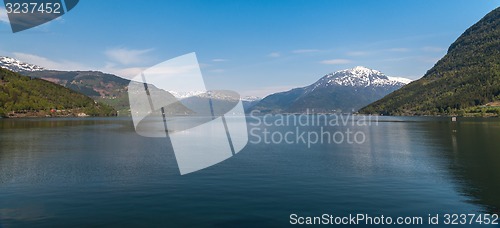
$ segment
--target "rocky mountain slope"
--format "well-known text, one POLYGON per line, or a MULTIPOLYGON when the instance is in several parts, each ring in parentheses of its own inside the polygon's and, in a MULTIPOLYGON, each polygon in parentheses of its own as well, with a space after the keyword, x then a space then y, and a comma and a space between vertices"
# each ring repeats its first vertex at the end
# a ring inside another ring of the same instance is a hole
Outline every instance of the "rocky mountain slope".
POLYGON ((273 94, 266 97, 252 108, 252 110, 258 110, 263 113, 279 113, 283 112, 292 113, 300 113, 308 111, 306 110, 317 112, 355 112, 360 108, 372 102, 377 100, 407 84, 411 79, 389 77, 379 71, 360 66, 353 68, 339 71, 325 75, 316 82, 308 86, 293 89, 289 91, 273 94))

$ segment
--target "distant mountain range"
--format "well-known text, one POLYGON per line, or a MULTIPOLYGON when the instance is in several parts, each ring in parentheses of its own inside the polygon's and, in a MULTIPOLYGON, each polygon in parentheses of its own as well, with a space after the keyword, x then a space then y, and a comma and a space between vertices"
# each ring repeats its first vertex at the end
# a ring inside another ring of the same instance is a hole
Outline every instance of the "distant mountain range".
MULTIPOLYGON (((22 62, 16 59, 8 57, 0 57, 0 67, 24 75, 36 78, 40 78, 63 86, 88 96, 95 100, 109 105, 116 109, 121 114, 128 114, 130 108, 129 103, 127 90, 130 80, 111 74, 104 73, 97 71, 64 71, 48 70, 39 66, 22 62)), ((187 92, 167 91, 172 95, 179 100, 192 98, 190 102, 194 102, 193 96, 203 95, 204 91, 191 91, 187 92)), ((245 108, 249 108, 261 99, 257 97, 242 97, 241 99, 245 108)), ((218 100, 224 100, 225 98, 216 96, 211 99, 218 100)))
MULTIPOLYGON (((464 115, 468 113, 479 113, 483 116, 500 115, 500 8, 497 8, 468 29, 450 46, 446 55, 419 80, 412 82, 408 79, 403 78, 389 77, 378 71, 359 66, 326 75, 311 85, 269 95, 261 100, 257 98, 242 98, 247 111, 258 110, 264 113, 303 113, 307 110, 317 112, 357 112, 368 114, 399 115, 464 115)), ((127 87, 130 81, 111 74, 94 71, 60 71, 48 70, 42 67, 26 63, 7 57, 0 57, 0 67, 25 75, 50 81, 89 96, 98 101, 108 104, 118 110, 125 112, 129 109, 127 87)), ((196 103, 196 91, 182 93, 170 91, 172 96, 178 99, 190 99, 196 103)))
POLYGON ((500 115, 499 103, 500 99, 500 7, 488 14, 478 22, 465 31, 449 48, 447 54, 440 60, 420 79, 361 109, 360 112, 368 114, 399 115, 478 115, 483 116, 500 115))
POLYGON ((311 112, 354 112, 368 104, 377 100, 411 82, 411 79, 393 77, 389 77, 379 71, 360 66, 353 68, 339 71, 325 75, 316 82, 308 86, 297 88, 284 92, 272 94, 266 97, 250 109, 254 110, 258 110, 263 113, 302 113, 308 110, 311 112))
MULTIPOLYGON (((185 99, 190 97, 199 96, 206 96, 206 91, 195 91, 185 92, 169 91, 172 95, 178 99, 185 99)), ((254 102, 260 100, 261 98, 254 96, 247 96, 239 98, 243 101, 252 102, 254 102)), ((217 94, 212 94, 212 97, 218 99, 223 99, 225 98, 221 96, 217 96, 217 94)))

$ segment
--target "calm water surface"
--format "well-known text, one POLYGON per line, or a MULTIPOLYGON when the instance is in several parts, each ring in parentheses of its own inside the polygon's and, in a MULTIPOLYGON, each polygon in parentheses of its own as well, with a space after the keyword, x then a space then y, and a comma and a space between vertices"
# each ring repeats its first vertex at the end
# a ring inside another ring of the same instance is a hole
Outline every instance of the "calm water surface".
MULTIPOLYGON (((385 117, 376 125, 350 127, 355 131, 364 132, 367 142, 360 144, 317 143, 310 146, 302 143, 286 144, 249 143, 242 151, 230 159, 204 170, 180 177, 169 139, 145 138, 135 134, 130 118, 48 119, 0 119, 0 227, 51 226, 207 226, 247 226, 288 225, 291 213, 303 216, 319 216, 324 213, 344 216, 350 213, 364 213, 389 216, 424 216, 437 213, 500 213, 500 119, 462 119, 457 123, 449 122, 447 118, 419 118, 385 117)), ((270 131, 284 132, 294 130, 296 126, 266 127, 270 131)), ((330 131, 342 130, 346 127, 326 127, 330 131)), ((318 127, 311 126, 302 130, 319 131, 318 127)))

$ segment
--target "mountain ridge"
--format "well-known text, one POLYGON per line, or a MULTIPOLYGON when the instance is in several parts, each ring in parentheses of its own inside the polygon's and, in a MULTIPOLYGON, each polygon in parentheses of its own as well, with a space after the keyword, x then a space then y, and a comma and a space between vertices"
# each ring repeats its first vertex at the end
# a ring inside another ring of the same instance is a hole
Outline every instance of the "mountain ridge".
MULTIPOLYGON (((23 62, 14 58, 6 57, 1 57, 0 68, 5 68, 24 75, 45 80, 65 87, 88 96, 99 102, 110 105, 117 110, 122 115, 127 115, 130 109, 128 95, 128 87, 130 80, 111 74, 98 71, 68 71, 50 70, 36 65, 23 62)), ((191 91, 187 92, 167 91, 174 97, 180 100, 203 95, 204 91, 191 91)), ((248 96, 246 97, 240 97, 245 108, 253 107, 261 98, 248 96)), ((224 100, 224 97, 213 97, 214 100, 224 100)))
POLYGON ((82 94, 56 84, 43 80, 26 76, 1 68, 0 69, 0 116, 5 117, 40 117, 71 116, 111 116, 116 115, 116 111, 107 105, 96 102, 92 99, 82 94))
POLYGON ((360 112, 366 114, 399 115, 458 115, 462 116, 477 115, 483 116, 500 115, 500 110, 491 106, 500 99, 500 7, 489 13, 459 36, 449 47, 446 55, 441 59, 420 79, 361 109, 360 112))
POLYGON ((43 67, 36 65, 23 62, 14 58, 4 56, 0 56, 0 68, 2 68, 15 72, 27 71, 30 72, 46 70, 43 67))
POLYGON ((321 112, 334 112, 343 111, 352 112, 366 105, 403 86, 407 84, 400 81, 410 81, 410 79, 400 78, 396 80, 390 78, 381 72, 361 66, 358 66, 353 68, 342 70, 332 73, 326 74, 314 83, 304 87, 295 88, 288 91, 271 94, 263 99, 251 109, 258 110, 264 113, 297 112, 305 112, 312 109, 321 112))

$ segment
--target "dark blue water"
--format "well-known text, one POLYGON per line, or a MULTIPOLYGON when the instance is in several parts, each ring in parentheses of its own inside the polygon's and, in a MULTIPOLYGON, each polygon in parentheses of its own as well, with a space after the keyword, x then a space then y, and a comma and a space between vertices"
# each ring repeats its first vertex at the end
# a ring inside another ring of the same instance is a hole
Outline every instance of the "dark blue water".
MULTIPOLYGON (((350 130, 362 132, 366 137, 365 143, 357 144, 342 143, 290 144, 249 143, 240 153, 227 160, 209 168, 183 176, 179 174, 173 151, 168 140, 141 137, 135 133, 130 120, 125 118, 82 119, 0 119, 0 227, 52 226, 166 226, 171 227, 204 226, 214 227, 229 226, 282 226, 290 224, 290 213, 302 216, 320 216, 325 213, 341 216, 359 213, 390 216, 422 216, 427 218, 428 214, 463 213, 500 213, 500 121, 496 119, 466 119, 454 124, 445 118, 408 118, 386 117, 373 126, 349 126, 350 130)), ((274 132, 293 131, 297 126, 261 127, 274 132)), ((346 127, 325 127, 327 131, 345 130, 346 127)), ((309 131, 319 131, 318 126, 300 128, 309 131)))

